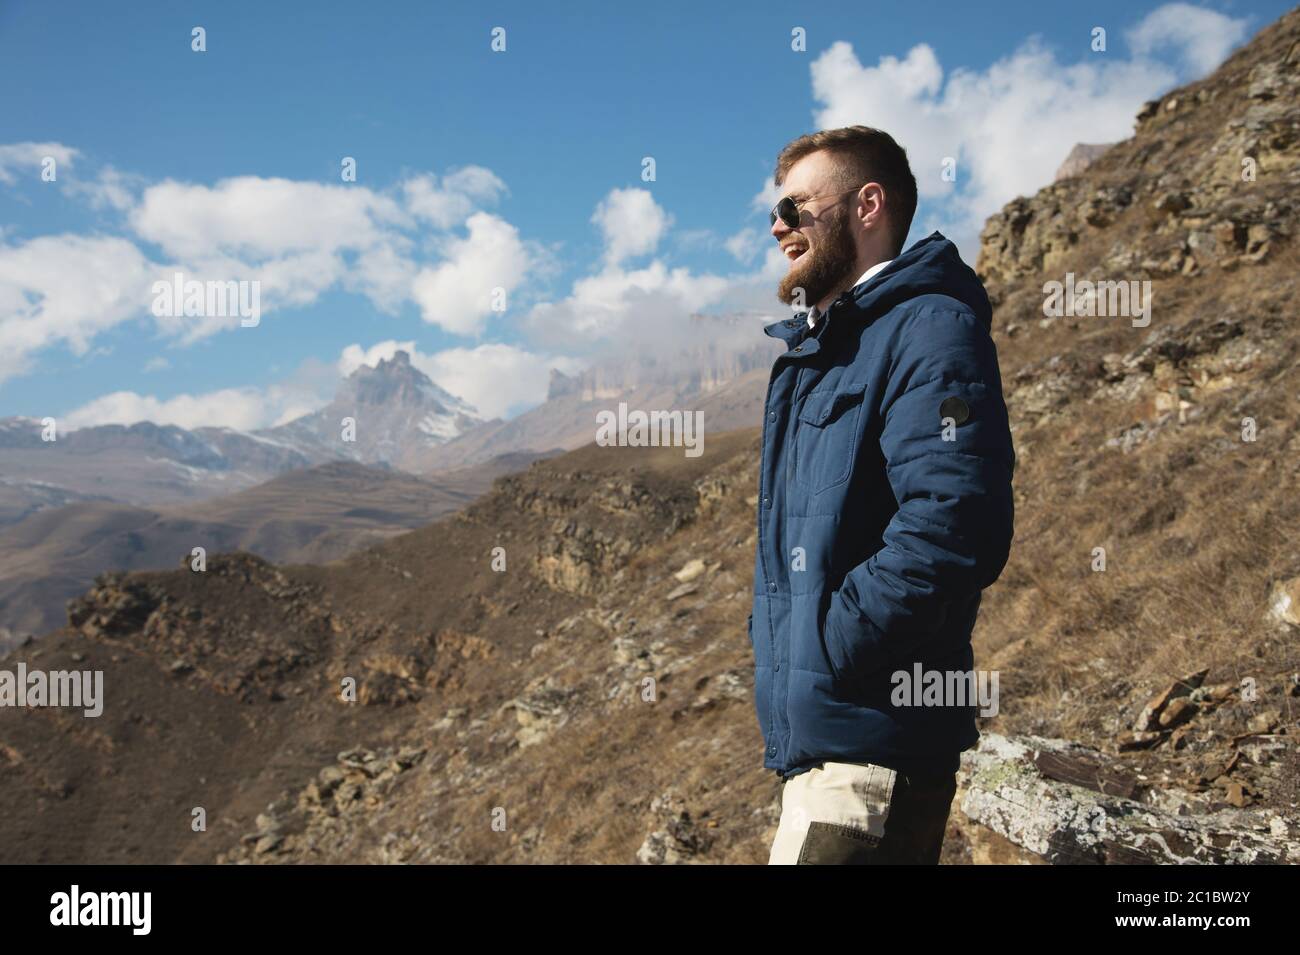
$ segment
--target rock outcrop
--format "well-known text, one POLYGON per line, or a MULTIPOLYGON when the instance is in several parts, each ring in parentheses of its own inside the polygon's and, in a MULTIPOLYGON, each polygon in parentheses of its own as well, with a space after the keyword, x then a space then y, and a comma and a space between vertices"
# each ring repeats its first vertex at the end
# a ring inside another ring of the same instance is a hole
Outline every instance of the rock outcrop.
POLYGON ((1072 149, 1054 175, 1054 182, 1076 176, 1082 173, 1114 144, 1110 143, 1095 144, 1077 143, 1072 149))
POLYGON ((985 734, 977 748, 963 755, 963 769, 968 778, 961 808, 964 815, 1055 864, 1157 864, 1300 863, 1300 822, 1275 811, 1220 810, 1195 812, 1193 799, 1157 787, 1090 748, 1060 740, 985 734))

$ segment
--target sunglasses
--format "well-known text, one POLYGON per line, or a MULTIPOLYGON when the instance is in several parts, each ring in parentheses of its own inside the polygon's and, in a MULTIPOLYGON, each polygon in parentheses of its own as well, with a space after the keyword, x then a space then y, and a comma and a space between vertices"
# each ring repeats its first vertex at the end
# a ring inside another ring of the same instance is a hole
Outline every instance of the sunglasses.
POLYGON ((783 198, 774 206, 769 215, 769 226, 774 225, 778 218, 790 229, 798 228, 800 221, 800 207, 817 199, 835 196, 841 197, 858 191, 862 186, 858 186, 840 193, 807 197, 797 202, 788 196, 783 198))

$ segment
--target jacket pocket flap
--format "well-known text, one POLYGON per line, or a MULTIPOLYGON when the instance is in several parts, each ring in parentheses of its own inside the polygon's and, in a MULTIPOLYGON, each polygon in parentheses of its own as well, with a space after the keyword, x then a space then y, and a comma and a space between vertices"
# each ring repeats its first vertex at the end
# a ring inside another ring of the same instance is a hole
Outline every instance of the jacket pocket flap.
POLYGON ((861 398, 867 382, 863 380, 832 390, 814 391, 806 396, 798 416, 800 420, 815 426, 823 426, 844 408, 861 398))

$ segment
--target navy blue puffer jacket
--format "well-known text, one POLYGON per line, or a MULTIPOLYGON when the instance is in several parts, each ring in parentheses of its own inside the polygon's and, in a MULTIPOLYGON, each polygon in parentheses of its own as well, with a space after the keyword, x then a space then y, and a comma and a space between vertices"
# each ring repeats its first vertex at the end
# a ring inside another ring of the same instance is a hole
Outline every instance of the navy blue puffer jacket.
POLYGON ((788 778, 822 761, 870 762, 921 775, 956 771, 960 752, 978 741, 974 706, 895 706, 891 675, 900 670, 972 671, 970 639, 983 589, 994 583, 1006 563, 1013 534, 1012 476, 1014 457, 995 346, 990 335, 991 308, 984 288, 950 241, 937 231, 909 248, 878 274, 836 299, 811 332, 804 314, 766 326, 766 333, 786 340, 789 349, 774 362, 764 411, 753 604, 748 628, 755 656, 755 705, 766 748, 764 766, 788 778))

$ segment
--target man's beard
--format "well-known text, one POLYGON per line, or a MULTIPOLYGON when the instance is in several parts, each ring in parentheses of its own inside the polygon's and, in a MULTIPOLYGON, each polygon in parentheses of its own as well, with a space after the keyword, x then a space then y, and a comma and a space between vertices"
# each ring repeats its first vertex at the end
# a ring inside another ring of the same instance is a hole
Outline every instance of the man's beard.
POLYGON ((855 263, 855 250, 850 229, 848 212, 841 207, 832 212, 823 237, 797 260, 778 286, 777 297, 784 304, 794 303, 796 289, 803 289, 804 307, 810 308, 834 291, 849 278, 855 263))

